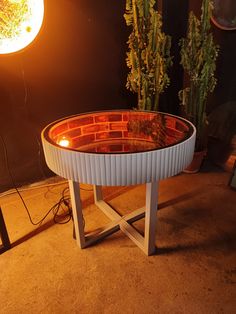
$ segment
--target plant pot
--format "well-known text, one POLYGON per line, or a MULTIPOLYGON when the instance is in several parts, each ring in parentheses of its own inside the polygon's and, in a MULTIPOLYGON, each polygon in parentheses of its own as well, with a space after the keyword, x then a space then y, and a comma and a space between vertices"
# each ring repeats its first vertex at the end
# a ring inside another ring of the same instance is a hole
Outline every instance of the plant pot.
POLYGON ((200 169, 204 158, 206 154, 206 153, 205 149, 204 151, 196 152, 194 152, 193 160, 187 168, 182 171, 185 173, 197 173, 200 169))

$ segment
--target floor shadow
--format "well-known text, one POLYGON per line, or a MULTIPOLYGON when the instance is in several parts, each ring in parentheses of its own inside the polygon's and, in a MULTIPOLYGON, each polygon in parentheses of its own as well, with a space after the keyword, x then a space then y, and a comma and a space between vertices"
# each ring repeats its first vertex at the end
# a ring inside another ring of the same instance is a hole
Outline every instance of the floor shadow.
POLYGON ((22 237, 11 243, 11 246, 12 248, 28 240, 42 232, 48 229, 54 225, 55 225, 54 221, 52 220, 51 220, 36 228, 38 229, 33 230, 27 234, 22 237))
MULTIPOLYGON (((46 230, 53 226, 55 223, 52 219, 22 237, 11 244, 11 248, 15 247, 20 244, 24 242, 46 230)), ((201 189, 196 189, 190 192, 189 192, 167 201, 161 203, 158 207, 159 210, 164 208, 181 202, 191 198, 196 195, 199 195, 205 192, 201 189)), ((160 248, 157 249, 157 255, 164 254, 169 254, 177 252, 186 250, 197 249, 197 245, 192 246, 190 245, 184 246, 180 246, 160 248)), ((104 200, 108 201, 124 193, 129 191, 135 187, 126 186, 128 187, 122 187, 116 190, 104 189, 104 200)), ((83 208, 88 206, 94 204, 94 199, 92 195, 86 199, 82 201, 83 208)), ((72 232, 73 235, 73 229, 72 232)))
POLYGON ((201 173, 209 173, 211 172, 220 173, 224 172, 223 168, 218 165, 213 163, 211 160, 207 159, 205 159, 202 165, 201 169, 201 173))
POLYGON ((162 202, 159 204, 158 205, 158 210, 162 209, 166 207, 168 207, 172 205, 177 204, 181 202, 185 201, 194 197, 197 195, 201 195, 205 193, 207 193, 207 191, 201 188, 199 188, 190 192, 183 194, 171 199, 164 202, 162 202))
MULTIPOLYGON (((48 229, 52 227, 55 223, 53 220, 51 220, 47 222, 40 226, 36 229, 30 232, 22 237, 11 243, 11 248, 15 247, 30 239, 35 236, 48 229)), ((132 188, 130 187, 123 187, 119 189, 110 193, 109 189, 104 191, 104 196, 106 200, 111 200, 111 199, 120 195, 125 192, 129 191, 132 188)), ((94 204, 94 200, 93 195, 82 201, 82 204, 83 208, 84 208, 90 205, 94 204)), ((73 228, 72 230, 72 239, 73 237, 73 228)))
POLYGON ((221 251, 222 253, 226 253, 226 252, 230 253, 235 252, 236 248, 236 231, 233 231, 229 232, 222 232, 219 234, 209 238, 200 242, 185 244, 180 244, 172 246, 159 247, 157 246, 156 254, 154 255, 166 255, 175 254, 179 252, 190 252, 199 250, 200 251, 207 251, 209 252, 210 250, 217 251, 221 251))

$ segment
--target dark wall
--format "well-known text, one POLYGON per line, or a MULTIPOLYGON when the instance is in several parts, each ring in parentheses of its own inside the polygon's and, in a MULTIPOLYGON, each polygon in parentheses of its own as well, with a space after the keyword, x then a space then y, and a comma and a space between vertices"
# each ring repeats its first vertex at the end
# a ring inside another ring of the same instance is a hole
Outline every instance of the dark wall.
POLYGON ((123 18, 125 1, 87 0, 45 0, 45 17, 42 30, 34 42, 28 47, 22 51, 11 55, 0 55, 0 191, 13 186, 7 169, 6 150, 10 170, 17 185, 34 181, 45 176, 49 173, 45 165, 40 140, 40 132, 46 124, 61 117, 92 110, 125 108, 134 106, 125 88, 126 74, 125 55, 127 30, 123 18))
MULTIPOLYGON (((209 112, 212 112, 217 107, 231 101, 236 101, 236 37, 236 30, 227 31, 219 29, 211 22, 212 27, 212 31, 214 36, 215 41, 220 47, 219 54, 217 60, 217 71, 216 69, 217 84, 213 94, 212 95, 209 100, 209 112)), ((201 11, 201 1, 193 0, 189 0, 189 9, 199 16, 201 11)))
MULTIPOLYGON (((129 31, 126 26, 123 17, 125 1, 89 0, 45 0, 45 18, 42 30, 34 42, 27 48, 20 52, 9 55, 0 55, 0 192, 12 186, 12 181, 9 175, 8 165, 17 185, 35 181, 51 174, 45 164, 40 138, 40 133, 43 127, 50 122, 62 117, 87 111, 106 109, 130 108, 136 105, 136 99, 125 88, 127 69, 125 63, 126 43, 129 31)), ((178 114, 179 110, 178 91, 182 88, 183 80, 183 72, 179 63, 180 59, 178 42, 181 37, 185 35, 186 31, 188 8, 199 14, 201 1, 195 0, 164 0, 160 3, 163 13, 163 30, 172 36, 172 52, 174 64, 170 74, 171 80, 171 85, 161 97, 161 110, 178 114)), ((209 111, 225 102, 236 100, 236 43, 236 31, 222 31, 213 26, 214 37, 220 45, 220 52, 217 68, 218 85, 209 102, 209 111)))
POLYGON ((163 0, 162 3, 163 31, 167 34, 171 36, 172 40, 171 50, 171 54, 173 58, 173 65, 169 73, 171 83, 165 92, 161 95, 161 99, 160 110, 167 112, 174 114, 179 114, 179 102, 178 93, 183 87, 183 70, 180 64, 180 51, 179 42, 181 38, 185 36, 187 24, 188 14, 189 0, 163 0))
MULTIPOLYGON (((191 9, 200 18, 201 10, 201 1, 195 0, 162 0, 163 26, 163 30, 168 34, 172 36, 172 46, 171 51, 173 58, 173 66, 170 72, 171 84, 164 95, 161 96, 162 106, 162 110, 178 114, 178 91, 182 88, 183 82, 183 71, 180 65, 179 44, 178 44, 181 37, 185 36, 186 32, 188 13, 191 9)), ((217 71, 216 69, 217 84, 214 92, 209 99, 208 110, 210 113, 217 107, 231 101, 236 101, 236 30, 232 31, 227 31, 219 29, 212 22, 212 30, 215 41, 220 47, 219 54, 217 61, 217 71)))
POLYGON ((211 105, 210 110, 214 110, 214 106, 218 106, 231 101, 236 101, 236 30, 232 31, 227 31, 221 30, 213 26, 213 31, 216 42, 219 44, 220 48, 219 55, 217 63, 217 70, 216 72, 218 81, 210 105, 211 105))

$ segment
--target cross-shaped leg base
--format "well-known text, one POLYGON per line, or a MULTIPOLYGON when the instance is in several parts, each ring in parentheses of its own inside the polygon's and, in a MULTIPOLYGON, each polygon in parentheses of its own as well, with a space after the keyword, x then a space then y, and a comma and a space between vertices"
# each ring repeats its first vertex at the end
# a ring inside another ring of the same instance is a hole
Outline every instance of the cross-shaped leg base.
POLYGON ((79 182, 69 181, 69 185, 70 191, 76 238, 78 246, 81 248, 85 248, 105 237, 121 229, 139 248, 141 248, 146 255, 154 254, 156 249, 155 244, 155 236, 157 216, 158 182, 146 183, 146 206, 130 213, 122 216, 119 214, 109 205, 103 200, 101 186, 94 186, 94 195, 95 203, 111 221, 97 232, 95 233, 85 234, 84 229, 82 209, 79 186, 79 182), (145 224, 144 237, 130 224, 144 217, 145 217, 145 224))

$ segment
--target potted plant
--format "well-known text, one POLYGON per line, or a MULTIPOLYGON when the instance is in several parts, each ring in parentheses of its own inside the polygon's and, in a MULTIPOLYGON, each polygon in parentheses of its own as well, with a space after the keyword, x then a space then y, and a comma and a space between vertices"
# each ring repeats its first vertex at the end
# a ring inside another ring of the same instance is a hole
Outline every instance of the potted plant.
POLYGON ((184 116, 196 126, 197 132, 195 150, 195 158, 201 157, 195 169, 187 167, 186 172, 198 172, 207 148, 207 120, 206 107, 209 94, 213 92, 216 84, 215 72, 216 66, 216 60, 218 53, 218 47, 214 42, 212 33, 210 31, 210 20, 213 8, 211 0, 203 0, 201 8, 201 16, 199 20, 191 11, 189 15, 188 28, 186 38, 181 39, 180 44, 181 63, 185 71, 186 77, 185 88, 179 92, 179 97, 183 110, 184 116))
POLYGON ((169 84, 170 82, 167 72, 172 63, 172 59, 170 55, 171 40, 170 36, 165 35, 161 30, 162 26, 162 18, 160 13, 155 9, 157 0, 126 0, 126 12, 124 16, 127 26, 131 26, 132 28, 128 41, 127 65, 130 70, 129 74, 128 74, 126 87, 133 92, 138 94, 138 103, 137 108, 140 110, 148 110, 157 111, 159 103, 159 96, 169 84))

